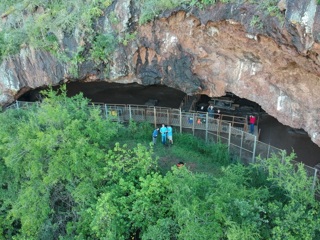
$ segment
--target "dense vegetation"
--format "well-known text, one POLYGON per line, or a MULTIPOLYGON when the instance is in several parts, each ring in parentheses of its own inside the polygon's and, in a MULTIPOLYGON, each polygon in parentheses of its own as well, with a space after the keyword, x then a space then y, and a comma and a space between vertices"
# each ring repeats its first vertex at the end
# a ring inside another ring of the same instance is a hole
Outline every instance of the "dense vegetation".
POLYGON ((247 167, 237 163, 231 163, 225 146, 221 144, 208 144, 187 134, 174 134, 174 146, 165 149, 161 144, 154 146, 150 145, 152 129, 149 124, 132 122, 126 127, 101 117, 100 110, 89 105, 88 100, 79 95, 68 99, 64 89, 59 95, 53 91, 48 91, 44 100, 40 106, 27 110, 9 110, 0 114, 0 220, 0 239, 130 239, 134 236, 144 239, 181 239, 186 240, 197 239, 316 239, 320 234, 320 206, 310 189, 312 180, 308 178, 302 166, 295 167, 290 164, 291 156, 286 157, 282 164, 276 156, 247 167), (174 165, 179 161, 184 161, 186 166, 179 168, 174 165))
MULTIPOLYGON (((125 46, 136 38, 136 31, 134 24, 125 32, 120 31, 117 25, 121 23, 121 16, 118 16, 114 8, 114 1, 110 0, 70 0, 66 1, 58 0, 2 0, 0 3, 0 13, 2 20, 0 23, 0 61, 9 55, 17 53, 22 49, 31 47, 48 51, 54 55, 62 62, 69 65, 69 74, 75 78, 78 73, 78 65, 87 60, 91 60, 108 74, 111 55, 117 46, 121 45, 125 46), (70 43, 72 36, 77 43, 70 43), (98 24, 99 19, 104 22, 98 24)), ((255 5, 257 9, 257 14, 252 17, 251 26, 254 28, 262 28, 262 23, 261 16, 266 15, 276 16, 283 21, 283 16, 277 7, 277 0, 268 0, 264 1, 256 0, 177 0, 173 1, 169 0, 141 0, 132 2, 132 6, 136 14, 140 14, 139 20, 139 24, 143 24, 153 19, 166 10, 174 9, 179 6, 187 12, 194 8, 203 8, 218 2, 226 4, 228 3, 241 4, 246 2, 255 5)))

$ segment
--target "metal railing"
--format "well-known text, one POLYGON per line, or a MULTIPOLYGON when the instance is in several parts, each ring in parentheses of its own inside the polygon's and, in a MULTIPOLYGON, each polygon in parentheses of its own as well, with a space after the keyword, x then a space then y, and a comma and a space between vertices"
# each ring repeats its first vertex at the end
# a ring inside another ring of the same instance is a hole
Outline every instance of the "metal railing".
MULTIPOLYGON (((175 109, 162 107, 139 105, 113 104, 97 103, 91 103, 90 106, 97 107, 101 110, 102 117, 123 123, 132 120, 139 122, 148 122, 156 126, 160 124, 170 125, 176 127, 180 133, 185 132, 191 133, 195 136, 205 139, 206 142, 220 142, 226 144, 231 155, 238 157, 244 164, 254 163, 258 158, 265 159, 269 158, 273 154, 280 155, 283 151, 283 150, 257 140, 257 136, 246 132, 246 125, 238 127, 234 127, 230 121, 222 118, 209 117, 208 113, 200 112, 182 112, 181 109, 175 109)), ((317 189, 317 184, 319 184, 319 173, 317 169, 304 164, 308 176, 313 177, 312 190, 317 189)), ((6 108, 25 109, 35 105, 39 106, 39 102, 25 102, 17 101, 6 108)), ((295 160, 293 163, 297 163, 295 160)), ((320 195, 320 193, 315 194, 320 195)))

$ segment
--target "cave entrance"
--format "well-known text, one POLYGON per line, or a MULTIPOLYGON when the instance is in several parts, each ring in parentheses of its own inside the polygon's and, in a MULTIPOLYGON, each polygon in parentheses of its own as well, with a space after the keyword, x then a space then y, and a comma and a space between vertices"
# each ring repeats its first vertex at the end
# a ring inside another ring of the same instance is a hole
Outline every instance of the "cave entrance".
MULTIPOLYGON (((178 108, 182 106, 182 111, 201 111, 202 106, 206 112, 212 98, 205 95, 193 96, 187 96, 181 91, 162 85, 157 85, 145 86, 137 84, 123 84, 100 82, 71 82, 66 84, 67 90, 67 95, 71 97, 81 92, 93 102, 120 104, 127 104, 144 105, 156 100, 157 106, 173 108, 178 108)), ((272 146, 286 150, 288 154, 294 151, 297 155, 297 160, 305 163, 310 166, 314 166, 320 162, 320 148, 312 142, 309 136, 302 129, 293 129, 278 122, 276 118, 267 114, 260 105, 247 99, 241 98, 232 93, 228 93, 222 98, 232 98, 233 103, 228 105, 226 101, 218 102, 214 102, 220 109, 221 113, 234 115, 243 117, 253 114, 257 115, 257 128, 259 132, 259 140, 272 146)), ((38 88, 27 92, 18 99, 20 101, 39 101, 39 93, 42 89, 38 88)), ((59 86, 53 88, 58 90, 59 86)))
MULTIPOLYGON (((185 93, 176 89, 162 85, 155 85, 145 86, 135 83, 129 84, 125 84, 101 82, 70 82, 66 83, 67 95, 70 97, 74 96, 82 92, 84 96, 92 102, 99 103, 121 104, 144 105, 153 105, 172 108, 179 108, 181 103, 186 95, 185 93)), ((19 101, 39 101, 39 93, 42 89, 38 88, 27 92, 18 98, 19 101)), ((59 89, 59 85, 52 88, 55 89, 59 89)))
POLYGON ((259 130, 259 121, 261 113, 265 113, 259 104, 243 98, 241 98, 230 92, 227 92, 225 96, 219 97, 209 97, 206 95, 199 95, 197 98, 197 102, 193 105, 193 109, 189 109, 198 112, 207 112, 212 115, 216 118, 229 122, 233 127, 242 128, 242 130, 247 131, 255 135, 259 138, 260 131, 259 130), (255 124, 250 129, 250 119, 253 115, 255 124))
POLYGON ((258 116, 265 112, 260 105, 247 99, 238 97, 238 96, 228 91, 225 96, 219 97, 209 97, 206 95, 202 95, 198 96, 198 99, 194 109, 192 110, 199 111, 206 111, 211 104, 216 111, 219 110, 222 114, 238 116, 247 116, 254 115, 258 116))
POLYGON ((225 96, 212 98, 205 95, 200 95, 197 97, 197 101, 192 110, 200 112, 207 112, 208 106, 213 104, 215 111, 220 110, 221 114, 225 115, 245 117, 249 121, 248 117, 254 114, 257 118, 255 134, 257 134, 259 141, 284 150, 289 154, 293 152, 297 155, 296 160, 304 163, 312 167, 319 163, 320 163, 320 149, 316 144, 311 141, 311 139, 303 129, 295 129, 282 124, 274 117, 265 112, 258 103, 253 102, 245 98, 241 98, 230 92, 227 92, 225 96))

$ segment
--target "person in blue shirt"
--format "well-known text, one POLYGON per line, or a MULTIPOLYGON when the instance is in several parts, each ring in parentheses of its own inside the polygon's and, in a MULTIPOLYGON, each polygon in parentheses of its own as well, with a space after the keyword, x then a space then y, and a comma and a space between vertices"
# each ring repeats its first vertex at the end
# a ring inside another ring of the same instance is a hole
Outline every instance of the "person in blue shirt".
POLYGON ((155 145, 157 140, 158 132, 159 128, 155 128, 157 129, 154 129, 152 136, 153 144, 155 145))
POLYGON ((173 140, 172 127, 169 125, 167 128, 167 137, 169 141, 170 144, 173 144, 173 140))
POLYGON ((162 138, 162 144, 165 145, 166 143, 167 128, 166 128, 164 124, 163 123, 161 129, 160 127, 160 131, 162 138))

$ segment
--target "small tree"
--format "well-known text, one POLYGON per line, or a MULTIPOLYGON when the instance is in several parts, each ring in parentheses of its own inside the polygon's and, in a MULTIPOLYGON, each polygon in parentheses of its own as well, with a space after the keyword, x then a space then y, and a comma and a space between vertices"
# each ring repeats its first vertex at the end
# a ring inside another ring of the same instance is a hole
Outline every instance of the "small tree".
POLYGON ((10 232, 8 226, 21 225, 19 237, 38 238, 46 236, 50 239, 65 234, 66 224, 70 221, 77 221, 88 206, 93 203, 100 189, 103 179, 104 156, 110 139, 117 133, 118 125, 101 118, 99 109, 88 106, 88 100, 79 95, 67 99, 64 87, 59 94, 51 90, 44 93, 46 97, 39 108, 31 109, 27 111, 19 110, 9 110, 0 115, 2 123, 0 127, 1 146, 0 151, 2 172, 1 185, 6 187, 0 189, 2 202, 1 206, 6 213, 8 222, 2 222, 1 226, 6 232, 10 232))

